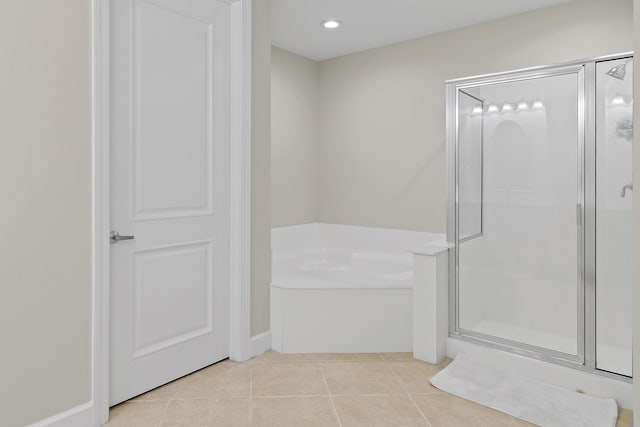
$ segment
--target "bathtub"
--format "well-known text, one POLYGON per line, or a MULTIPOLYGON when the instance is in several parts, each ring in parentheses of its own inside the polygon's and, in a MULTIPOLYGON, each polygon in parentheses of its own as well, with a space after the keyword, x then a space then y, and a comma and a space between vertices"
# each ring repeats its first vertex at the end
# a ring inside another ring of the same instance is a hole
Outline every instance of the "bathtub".
POLYGON ((442 234, 317 223, 296 226, 273 228, 272 233, 271 332, 273 350, 287 353, 362 352, 412 352, 412 322, 413 250, 443 238, 442 234))

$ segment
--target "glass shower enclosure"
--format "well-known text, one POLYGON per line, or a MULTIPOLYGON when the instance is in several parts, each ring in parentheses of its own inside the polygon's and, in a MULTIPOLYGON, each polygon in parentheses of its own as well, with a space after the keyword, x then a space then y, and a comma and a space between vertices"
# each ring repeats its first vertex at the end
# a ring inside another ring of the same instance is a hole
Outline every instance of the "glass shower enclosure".
POLYGON ((631 175, 632 57, 628 54, 553 66, 447 81, 448 222, 447 235, 450 246, 450 335, 516 353, 592 371, 631 377, 631 175))

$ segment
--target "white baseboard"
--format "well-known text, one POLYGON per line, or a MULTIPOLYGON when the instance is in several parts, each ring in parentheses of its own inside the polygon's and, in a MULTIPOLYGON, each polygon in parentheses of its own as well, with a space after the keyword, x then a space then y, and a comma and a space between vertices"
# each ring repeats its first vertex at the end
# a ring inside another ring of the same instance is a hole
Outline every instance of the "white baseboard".
POLYGON ((80 405, 32 424, 28 427, 86 427, 95 425, 93 418, 93 402, 91 401, 80 405))
POLYGON ((255 336, 251 337, 251 357, 255 357, 260 355, 271 349, 271 334, 270 330, 255 336))

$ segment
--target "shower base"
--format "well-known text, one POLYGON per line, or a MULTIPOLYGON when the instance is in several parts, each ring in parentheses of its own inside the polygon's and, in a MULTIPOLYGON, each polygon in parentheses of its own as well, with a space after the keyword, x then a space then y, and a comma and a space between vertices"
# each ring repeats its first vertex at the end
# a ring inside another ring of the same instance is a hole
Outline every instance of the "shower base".
MULTIPOLYGON (((476 325, 470 330, 487 335, 523 343, 568 354, 576 354, 577 342, 575 338, 530 329, 490 320, 483 320, 475 324, 476 325)), ((627 376, 632 376, 632 358, 630 349, 610 345, 600 344, 598 347, 598 360, 603 361, 598 363, 597 368, 605 371, 627 376)))

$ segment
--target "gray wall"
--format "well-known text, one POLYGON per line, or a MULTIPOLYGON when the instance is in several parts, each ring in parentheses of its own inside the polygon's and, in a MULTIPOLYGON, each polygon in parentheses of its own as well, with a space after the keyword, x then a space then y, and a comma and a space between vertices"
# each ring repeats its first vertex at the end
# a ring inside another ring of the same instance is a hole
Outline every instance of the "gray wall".
POLYGON ((271 111, 272 118, 271 141, 271 181, 272 185, 271 204, 272 226, 275 227, 313 222, 317 220, 319 205, 319 175, 320 169, 318 160, 319 146, 319 66, 317 62, 275 47, 272 50, 272 88, 271 111))
POLYGON ((91 52, 90 2, 85 0, 38 1, 34 0, 3 0, 0 5, 0 188, 2 237, 0 241, 0 314, 0 426, 23 426, 89 401, 91 397, 91 52))
MULTIPOLYGON (((294 118, 292 105, 273 104, 274 127, 273 166, 273 197, 274 226, 287 225, 314 220, 311 211, 314 207, 308 196, 318 191, 317 219, 323 222, 441 232, 445 230, 446 217, 445 196, 445 104, 444 81, 448 79, 528 67, 632 50, 632 0, 584 0, 380 48, 318 62, 319 125, 298 124, 294 137, 286 145, 281 132, 276 132, 288 116, 294 118), (311 180, 290 181, 283 178, 297 176, 300 165, 308 162, 311 140, 304 140, 301 136, 313 134, 319 127, 319 192, 311 180)), ((286 77, 292 81, 285 89, 296 89, 293 82, 310 78, 309 66, 288 67, 285 75, 282 59, 276 56, 274 63, 274 99, 291 98, 279 81, 286 77)), ((289 59, 288 63, 300 63, 305 59, 289 59)), ((306 97, 308 85, 300 89, 306 97)))
MULTIPOLYGON (((2 238, 0 242, 0 334, 2 341, 0 358, 0 426, 23 426, 88 402, 91 398, 91 13, 91 2, 86 0, 59 0, 52 2, 29 0, 3 0, 0 4, 0 51, 3 57, 0 72, 0 182, 2 238)), ((270 235, 270 146, 270 62, 269 1, 254 1, 253 45, 253 71, 252 172, 252 334, 269 329, 270 235)))
POLYGON ((321 128, 321 170, 319 219, 324 222, 441 232, 445 231, 445 104, 444 81, 449 79, 567 61, 575 59, 632 50, 632 0, 583 0, 373 50, 320 62, 321 128))
POLYGON ((270 245, 270 229, 271 225, 270 212, 270 159, 271 155, 270 140, 271 114, 270 116, 271 68, 270 0, 255 0, 253 4, 252 16, 253 20, 252 31, 253 46, 252 65, 253 69, 252 82, 252 184, 251 255, 251 336, 269 330, 269 288, 271 280, 270 245))

